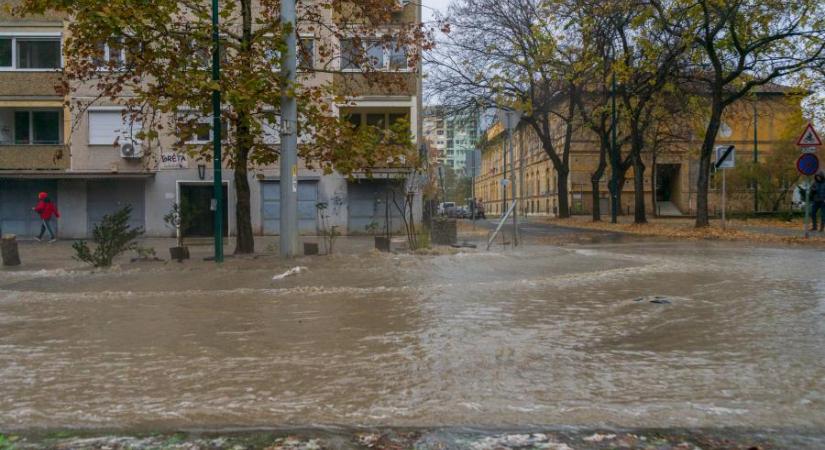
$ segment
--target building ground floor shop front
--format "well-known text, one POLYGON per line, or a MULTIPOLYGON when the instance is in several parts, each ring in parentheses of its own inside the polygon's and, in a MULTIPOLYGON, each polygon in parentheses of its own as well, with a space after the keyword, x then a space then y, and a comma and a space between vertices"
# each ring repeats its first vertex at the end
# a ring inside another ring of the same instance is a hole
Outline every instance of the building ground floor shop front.
MULTIPOLYGON (((130 226, 144 228, 146 236, 157 237, 175 236, 175 230, 164 219, 177 203, 184 217, 181 231, 185 237, 213 236, 214 232, 214 215, 213 211, 214 183, 208 176, 201 178, 197 170, 181 170, 123 174, 79 173, 16 173, 0 174, 0 232, 27 238, 39 234, 41 220, 33 210, 40 192, 47 192, 60 211, 60 219, 52 223, 60 239, 90 238, 92 230, 104 217, 127 206, 131 207, 130 226)), ((383 231, 388 227, 396 233, 404 227, 401 214, 408 180, 395 173, 348 179, 340 175, 299 174, 297 186, 300 232, 305 235, 318 235, 325 225, 329 230, 333 225, 340 234, 363 234, 383 231)), ((281 184, 275 172, 267 171, 249 176, 252 227, 256 235, 277 235, 280 231, 280 196, 281 184)), ((235 177, 231 169, 223 173, 225 234, 234 235, 237 226, 235 177)), ((412 200, 415 221, 421 218, 421 197, 417 193, 412 200)))

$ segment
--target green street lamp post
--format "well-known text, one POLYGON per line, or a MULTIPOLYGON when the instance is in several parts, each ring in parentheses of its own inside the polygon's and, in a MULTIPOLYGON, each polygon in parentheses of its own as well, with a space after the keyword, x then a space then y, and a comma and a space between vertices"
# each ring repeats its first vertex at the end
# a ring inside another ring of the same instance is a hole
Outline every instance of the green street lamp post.
POLYGON ((220 81, 220 46, 219 23, 219 11, 218 0, 212 0, 212 36, 213 44, 212 67, 212 79, 217 85, 212 94, 213 120, 213 164, 214 202, 213 206, 214 214, 214 259, 217 264, 224 261, 223 246, 223 218, 224 214, 223 199, 221 142, 222 138, 221 127, 221 93, 217 83, 220 81))

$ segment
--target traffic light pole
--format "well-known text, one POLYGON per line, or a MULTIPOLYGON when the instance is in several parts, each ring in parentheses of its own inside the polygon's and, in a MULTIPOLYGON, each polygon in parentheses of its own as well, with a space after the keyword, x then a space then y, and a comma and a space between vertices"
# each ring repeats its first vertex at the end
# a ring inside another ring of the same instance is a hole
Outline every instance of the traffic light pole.
MULTIPOLYGON (((214 212, 214 259, 217 264, 224 261, 223 242, 224 215, 222 173, 222 152, 221 143, 222 139, 221 120, 221 93, 219 88, 213 91, 212 96, 213 118, 213 158, 214 212)), ((212 39, 213 43, 212 66, 212 81, 220 82, 220 45, 218 0, 212 0, 212 39)))
POLYGON ((297 62, 296 21, 296 0, 281 0, 281 21, 287 31, 285 38, 287 49, 282 62, 281 133, 280 180, 280 256, 286 258, 298 256, 298 222, 297 193, 298 189, 297 150, 297 104, 295 96, 290 93, 294 86, 296 78, 297 62))

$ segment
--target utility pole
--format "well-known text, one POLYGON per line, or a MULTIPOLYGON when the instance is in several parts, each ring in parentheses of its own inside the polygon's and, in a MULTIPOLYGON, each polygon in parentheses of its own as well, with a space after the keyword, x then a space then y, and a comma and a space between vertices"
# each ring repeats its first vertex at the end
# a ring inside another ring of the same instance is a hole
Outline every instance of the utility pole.
POLYGON ((617 146, 617 110, 616 106, 617 84, 615 70, 612 75, 611 90, 611 160, 612 160, 610 189, 612 197, 611 206, 611 223, 617 223, 619 190, 621 188, 618 184, 618 168, 620 161, 617 146))
MULTIPOLYGON (((222 263, 224 259, 223 244, 223 218, 224 214, 223 199, 222 168, 222 152, 221 143, 222 139, 221 126, 221 95, 220 88, 216 88, 212 94, 213 120, 213 155, 214 215, 214 259, 216 263, 222 263)), ((217 84, 220 80, 220 45, 219 22, 219 11, 218 0, 212 0, 212 38, 213 44, 212 67, 212 79, 217 84)))
POLYGON ((286 258, 298 256, 298 217, 297 198, 298 184, 297 161, 297 103, 295 97, 289 93, 293 89, 296 79, 297 62, 296 49, 296 9, 295 0, 282 0, 280 6, 281 21, 287 33, 285 37, 287 50, 282 59, 281 133, 280 178, 280 256, 286 258))

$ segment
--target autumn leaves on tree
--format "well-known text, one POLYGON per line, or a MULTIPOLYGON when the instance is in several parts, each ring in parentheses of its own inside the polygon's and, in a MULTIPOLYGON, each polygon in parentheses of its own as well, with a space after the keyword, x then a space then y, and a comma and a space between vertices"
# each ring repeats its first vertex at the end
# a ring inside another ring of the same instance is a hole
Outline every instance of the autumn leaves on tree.
POLYGON ((211 91, 220 89, 224 103, 222 113, 226 123, 225 164, 234 169, 237 234, 236 254, 254 252, 249 185, 249 169, 276 163, 279 155, 279 106, 283 88, 281 68, 287 33, 297 33, 299 38, 299 80, 287 89, 298 99, 300 144, 299 155, 309 167, 346 175, 375 168, 416 164, 416 150, 412 143, 409 119, 401 120, 386 129, 355 126, 337 111, 366 89, 390 91, 404 87, 416 73, 421 52, 431 48, 432 40, 422 24, 400 17, 397 0, 297 0, 298 20, 297 29, 283 27, 279 17, 280 3, 275 0, 220 1, 221 79, 217 85, 211 79, 209 68, 211 57, 211 0, 83 0, 68 2, 57 0, 24 0, 13 12, 23 15, 47 11, 62 13, 69 17, 64 44, 65 64, 61 92, 78 100, 70 105, 78 118, 85 109, 100 102, 124 106, 131 122, 141 124, 138 137, 149 155, 159 145, 168 145, 201 161, 211 161, 212 150, 210 140, 193 138, 209 134, 206 118, 212 115, 211 91), (395 56, 390 70, 369 53, 377 47, 395 56))
POLYGON ((427 59, 431 72, 427 81, 436 96, 454 110, 465 110, 479 106, 519 109, 523 125, 533 129, 558 175, 559 216, 568 217, 567 193, 570 140, 584 129, 592 135, 601 155, 590 179, 594 189, 594 220, 598 220, 596 191, 602 178, 609 169, 622 186, 627 173, 633 171, 635 223, 645 223, 645 161, 668 141, 695 135, 700 137, 696 227, 708 226, 708 188, 712 152, 724 113, 733 103, 751 96, 762 87, 777 82, 799 87, 821 78, 825 67, 825 3, 816 0, 776 1, 701 0, 697 1, 618 0, 457 0, 443 21, 451 31, 427 59), (615 97, 618 105, 616 127, 612 124, 611 103, 615 97), (611 140, 615 128, 616 143, 611 140))

